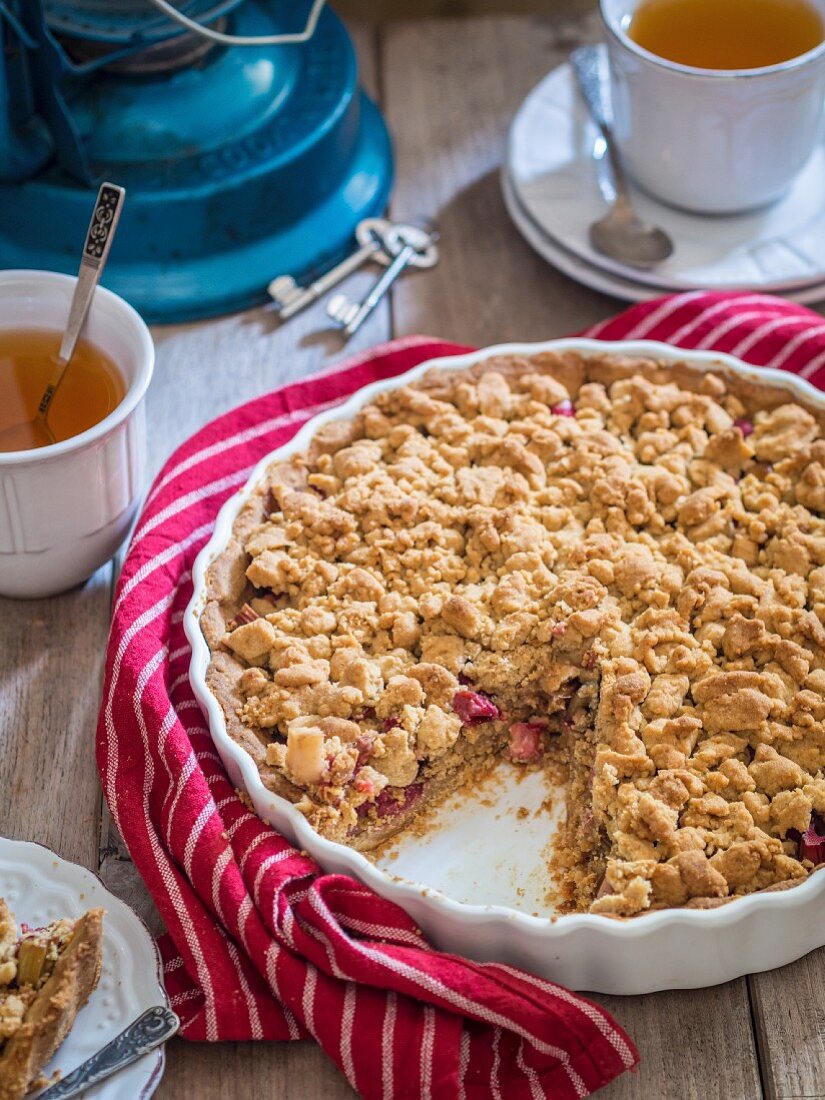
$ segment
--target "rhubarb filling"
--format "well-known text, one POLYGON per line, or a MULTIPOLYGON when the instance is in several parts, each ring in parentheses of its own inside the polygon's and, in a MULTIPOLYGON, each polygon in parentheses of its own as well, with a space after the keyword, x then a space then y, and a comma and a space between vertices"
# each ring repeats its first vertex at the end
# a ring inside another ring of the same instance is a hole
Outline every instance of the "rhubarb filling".
POLYGON ((208 684, 223 706, 229 733, 253 755, 265 785, 293 802, 317 831, 334 840, 369 851, 455 789, 487 774, 495 765, 551 769, 565 778, 567 813, 549 867, 560 909, 626 917, 662 907, 715 905, 744 893, 801 881, 825 860, 825 420, 776 388, 646 359, 568 353, 493 358, 466 372, 433 372, 418 384, 384 392, 352 419, 321 427, 307 451, 273 465, 236 520, 230 544, 210 568, 202 626, 213 653, 208 684))

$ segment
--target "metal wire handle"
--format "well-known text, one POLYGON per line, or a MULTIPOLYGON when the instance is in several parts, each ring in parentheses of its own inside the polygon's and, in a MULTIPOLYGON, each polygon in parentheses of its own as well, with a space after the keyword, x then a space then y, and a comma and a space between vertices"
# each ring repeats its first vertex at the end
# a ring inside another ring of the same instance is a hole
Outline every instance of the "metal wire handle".
POLYGON ((225 45, 236 46, 244 46, 298 44, 308 41, 313 35, 326 0, 314 0, 304 30, 296 33, 262 36, 238 36, 225 34, 207 27, 185 15, 167 0, 148 0, 153 6, 174 22, 210 41, 225 45))

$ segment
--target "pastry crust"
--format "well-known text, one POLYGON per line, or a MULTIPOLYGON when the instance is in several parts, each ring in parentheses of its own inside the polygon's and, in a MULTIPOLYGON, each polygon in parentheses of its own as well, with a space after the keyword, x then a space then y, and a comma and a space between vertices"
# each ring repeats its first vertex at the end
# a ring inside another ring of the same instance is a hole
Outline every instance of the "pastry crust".
POLYGON ((803 880, 814 867, 800 836, 825 826, 825 416, 776 386, 649 359, 569 352, 489 358, 466 372, 431 371, 419 383, 383 393, 351 420, 323 426, 306 453, 274 464, 235 522, 232 542, 209 569, 202 626, 213 655, 207 681, 224 709, 230 735, 252 753, 266 786, 294 802, 319 833, 365 850, 408 823, 423 807, 504 755, 526 767, 560 761, 568 774, 568 818, 553 858, 563 908, 621 917, 669 906, 714 906, 738 895, 803 880))
MULTIPOLYGON (((103 909, 87 911, 75 924, 69 942, 57 957, 52 972, 29 1005, 21 1024, 0 1048, 0 1100, 21 1100, 33 1086, 41 1070, 54 1054, 69 1032, 80 1009, 84 1006, 99 980, 102 961, 103 909)), ((0 898, 0 927, 4 913, 8 923, 8 909, 0 898)))

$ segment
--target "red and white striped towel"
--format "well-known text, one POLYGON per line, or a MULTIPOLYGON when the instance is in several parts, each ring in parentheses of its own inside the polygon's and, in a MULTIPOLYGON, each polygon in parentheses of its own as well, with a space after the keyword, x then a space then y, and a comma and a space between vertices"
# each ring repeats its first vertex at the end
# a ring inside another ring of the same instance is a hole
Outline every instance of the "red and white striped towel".
MULTIPOLYGON (((328 875, 247 810, 226 777, 188 683, 189 649, 182 630, 182 614, 191 594, 191 566, 226 498, 241 486, 260 457, 287 441, 309 417, 371 381, 399 374, 427 358, 467 350, 421 337, 394 342, 325 373, 258 399, 213 421, 172 455, 150 491, 120 576, 109 643, 96 751, 105 795, 115 821, 169 931, 162 941, 166 986, 187 1038, 205 1040, 315 1038, 365 1098, 584 1097, 637 1063, 636 1048, 606 1012, 575 994, 504 965, 475 963, 433 951, 405 912, 344 875, 328 875)), ((808 310, 765 296, 691 293, 638 306, 590 331, 601 338, 648 338, 731 351, 757 363, 782 367, 817 381, 825 370, 825 323, 808 310)))

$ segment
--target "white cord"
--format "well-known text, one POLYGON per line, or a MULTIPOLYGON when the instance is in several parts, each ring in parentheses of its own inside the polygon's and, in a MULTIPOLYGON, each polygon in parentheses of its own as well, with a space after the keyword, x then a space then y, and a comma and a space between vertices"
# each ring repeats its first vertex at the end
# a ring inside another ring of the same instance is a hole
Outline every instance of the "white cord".
POLYGON ((262 36, 240 36, 228 35, 204 26, 181 12, 166 0, 148 0, 152 5, 176 23, 208 40, 225 45, 245 46, 266 45, 297 44, 308 41, 313 35, 326 0, 314 0, 304 30, 298 33, 262 36))

